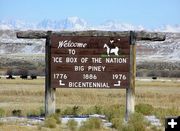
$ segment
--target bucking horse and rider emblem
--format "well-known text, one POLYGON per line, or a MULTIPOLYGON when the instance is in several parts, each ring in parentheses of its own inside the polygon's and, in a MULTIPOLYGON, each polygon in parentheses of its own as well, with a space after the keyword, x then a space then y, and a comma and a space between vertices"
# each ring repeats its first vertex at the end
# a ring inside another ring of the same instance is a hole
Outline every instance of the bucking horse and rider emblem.
MULTIPOLYGON (((114 54, 115 56, 119 56, 119 47, 115 46, 117 47, 114 46, 115 42, 114 44, 115 41, 114 40, 110 40, 110 43, 106 44, 105 42, 104 47, 105 48, 106 48, 107 55, 110 56, 110 54, 114 54)), ((120 41, 120 39, 117 40, 120 41)))

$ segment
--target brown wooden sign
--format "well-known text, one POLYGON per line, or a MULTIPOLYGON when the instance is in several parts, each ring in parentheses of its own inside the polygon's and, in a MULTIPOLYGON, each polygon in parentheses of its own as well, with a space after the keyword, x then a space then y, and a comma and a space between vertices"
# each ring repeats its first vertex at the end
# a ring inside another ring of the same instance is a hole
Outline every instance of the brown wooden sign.
POLYGON ((126 111, 125 120, 128 121, 129 117, 134 111, 135 86, 136 66, 136 40, 144 40, 161 41, 165 40, 165 36, 159 33, 139 32, 128 31, 123 32, 99 31, 80 31, 70 32, 66 31, 58 32, 54 32, 50 31, 46 32, 42 31, 27 31, 23 32, 18 32, 17 35, 18 38, 24 38, 37 39, 46 38, 46 70, 45 93, 45 115, 48 116, 55 113, 55 92, 57 87, 64 88, 116 88, 120 89, 122 88, 126 88, 126 111))
POLYGON ((108 36, 62 36, 58 34, 51 34, 50 39, 50 79, 51 77, 50 84, 51 88, 125 88, 129 87, 130 63, 130 44, 129 36, 121 37, 116 36, 112 37, 108 36))

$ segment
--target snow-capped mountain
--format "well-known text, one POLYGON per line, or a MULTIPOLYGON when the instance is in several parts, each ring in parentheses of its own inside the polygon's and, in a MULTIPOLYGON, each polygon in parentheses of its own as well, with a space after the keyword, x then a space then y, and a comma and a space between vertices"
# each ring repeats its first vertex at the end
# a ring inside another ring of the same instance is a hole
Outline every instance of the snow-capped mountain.
POLYGON ((42 21, 37 24, 36 28, 39 28, 41 30, 45 30, 54 29, 58 29, 62 28, 62 25, 60 21, 56 21, 55 19, 55 21, 47 19, 46 19, 42 21))
POLYGON ((113 31, 111 30, 116 31, 121 31, 134 30, 141 31, 146 29, 142 26, 141 25, 135 26, 131 24, 125 23, 121 23, 117 21, 113 21, 109 20, 110 21, 107 21, 100 25, 96 27, 94 27, 100 30, 108 30, 113 31))
POLYGON ((154 31, 163 32, 180 32, 180 25, 172 25, 174 26, 170 25, 165 25, 163 26, 162 26, 156 29, 154 29, 154 31))
POLYGON ((36 23, 26 22, 18 20, 4 20, 0 21, 0 30, 11 30, 9 29, 16 30, 54 30, 58 31, 63 30, 86 30, 88 26, 86 21, 80 18, 76 17, 69 17, 63 20, 55 20, 45 19, 41 21, 36 23))
POLYGON ((14 30, 18 29, 22 30, 31 29, 36 29, 36 23, 32 23, 19 20, 0 20, 0 30, 14 30))
POLYGON ((64 20, 62 25, 64 26, 63 29, 66 30, 83 30, 87 29, 88 26, 86 21, 77 17, 68 17, 68 18, 64 20))
POLYGON ((0 20, 0 30, 53 30, 57 31, 66 30, 100 30, 117 31, 138 30, 138 31, 143 30, 149 31, 168 32, 180 32, 180 25, 166 25, 159 27, 158 27, 155 29, 148 29, 144 27, 141 25, 133 25, 129 23, 123 23, 118 21, 112 20, 110 20, 106 21, 99 25, 92 25, 83 19, 78 17, 68 17, 68 18, 60 20, 55 20, 45 19, 39 22, 35 22, 35 23, 19 20, 0 20))
POLYGON ((42 30, 57 30, 55 31, 60 30, 85 30, 87 27, 87 22, 84 20, 77 17, 69 17, 63 20, 57 21, 56 19, 55 21, 46 19, 42 21, 37 24, 36 28, 42 30))

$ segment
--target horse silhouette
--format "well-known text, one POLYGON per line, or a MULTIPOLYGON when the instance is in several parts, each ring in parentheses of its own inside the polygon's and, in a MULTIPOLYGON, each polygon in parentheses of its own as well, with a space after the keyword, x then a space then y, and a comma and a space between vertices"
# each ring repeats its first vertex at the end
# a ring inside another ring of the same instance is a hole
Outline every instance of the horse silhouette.
POLYGON ((110 56, 110 53, 114 53, 114 55, 119 56, 118 51, 119 53, 119 48, 117 46, 114 48, 108 48, 110 47, 106 44, 104 44, 104 48, 106 48, 108 50, 106 51, 108 56, 110 56))

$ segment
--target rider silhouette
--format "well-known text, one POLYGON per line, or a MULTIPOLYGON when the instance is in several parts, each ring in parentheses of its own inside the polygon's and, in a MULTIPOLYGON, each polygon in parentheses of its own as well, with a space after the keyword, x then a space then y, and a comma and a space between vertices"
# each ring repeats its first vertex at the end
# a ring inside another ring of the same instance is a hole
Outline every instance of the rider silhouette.
POLYGON ((108 43, 108 45, 110 49, 110 50, 114 48, 115 48, 115 41, 113 37, 110 38, 110 43, 108 43))

